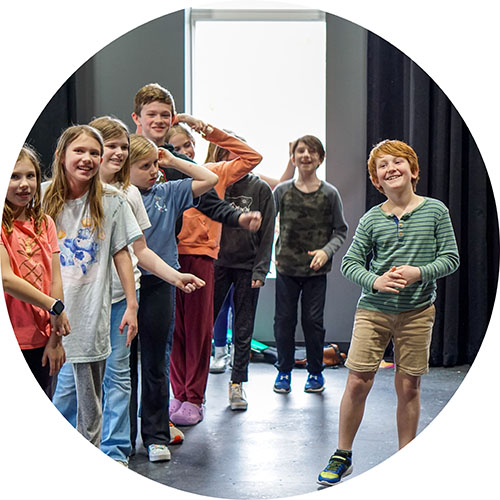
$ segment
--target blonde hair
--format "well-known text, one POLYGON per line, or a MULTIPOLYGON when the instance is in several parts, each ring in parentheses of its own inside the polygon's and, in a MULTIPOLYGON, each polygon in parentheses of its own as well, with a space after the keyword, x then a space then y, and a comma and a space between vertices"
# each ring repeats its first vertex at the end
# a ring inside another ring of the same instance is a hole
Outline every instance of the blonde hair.
POLYGON ((169 143, 171 138, 176 135, 182 135, 184 136, 195 145, 195 140, 193 136, 189 130, 184 126, 181 124, 176 124, 172 126, 171 126, 165 138, 165 142, 169 143))
MULTIPOLYGON (((35 232, 39 235, 42 230, 42 222, 46 223, 46 218, 41 206, 41 179, 42 175, 41 171, 40 162, 37 152, 28 144, 24 144, 17 158, 16 164, 22 161, 28 161, 33 165, 36 175, 36 189, 35 194, 28 205, 25 208, 25 216, 33 220, 35 232)), ((7 234, 12 233, 14 217, 11 203, 6 198, 3 211, 2 225, 7 234)))
MULTIPOLYGON (((88 124, 96 129, 101 133, 104 143, 125 136, 127 140, 130 152, 130 141, 128 128, 125 123, 118 119, 110 116, 104 116, 95 119, 88 124)), ((129 154, 122 167, 115 175, 113 181, 119 183, 124 190, 130 185, 130 167, 129 154)))
MULTIPOLYGON (((385 154, 388 154, 397 157, 401 157, 407 160, 412 174, 417 174, 416 178, 411 180, 413 190, 415 193, 419 177, 419 166, 417 154, 415 152, 409 145, 402 141, 398 140, 388 140, 388 139, 380 142, 373 147, 369 155, 367 164, 369 173, 372 183, 377 180, 377 174, 376 159, 385 154)), ((379 187, 376 188, 383 193, 383 190, 379 187)))
MULTIPOLYGON (((210 143, 207 151, 207 155, 204 163, 216 163, 224 161, 227 157, 230 152, 229 150, 217 145, 213 143, 210 143)), ((223 129, 226 133, 231 135, 235 137, 241 141, 246 142, 246 140, 242 137, 237 135, 233 132, 227 129, 223 129)))
POLYGON ((169 105, 171 108, 172 115, 175 115, 175 103, 172 95, 168 90, 157 83, 152 83, 144 86, 135 94, 133 105, 135 114, 140 116, 143 106, 152 102, 160 102, 169 105))
POLYGON ((130 166, 144 158, 153 152, 158 152, 158 147, 149 139, 144 136, 137 134, 130 134, 130 152, 129 156, 130 162, 130 166))
MULTIPOLYGON (((58 141, 52 164, 52 173, 51 182, 45 193, 43 201, 43 206, 46 213, 52 217, 57 225, 57 219, 63 211, 65 203, 69 194, 69 188, 63 163, 67 147, 80 136, 84 134, 96 140, 100 146, 100 153, 102 158, 104 147, 103 139, 98 130, 88 125, 76 125, 68 128, 63 132, 58 141)), ((90 213, 92 231, 100 230, 103 225, 105 217, 102 202, 103 188, 98 173, 92 177, 90 181, 86 206, 90 213)))

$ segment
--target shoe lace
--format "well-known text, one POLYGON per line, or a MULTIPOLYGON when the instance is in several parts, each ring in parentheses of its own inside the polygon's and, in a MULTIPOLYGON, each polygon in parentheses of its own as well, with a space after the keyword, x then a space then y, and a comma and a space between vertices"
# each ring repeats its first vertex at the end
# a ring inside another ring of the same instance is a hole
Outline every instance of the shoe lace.
POLYGON ((343 457, 337 456, 332 456, 325 470, 330 472, 339 473, 342 469, 343 467, 347 467, 347 459, 343 457))
POLYGON ((240 399, 242 398, 242 388, 241 384, 233 384, 232 387, 233 397, 240 399))

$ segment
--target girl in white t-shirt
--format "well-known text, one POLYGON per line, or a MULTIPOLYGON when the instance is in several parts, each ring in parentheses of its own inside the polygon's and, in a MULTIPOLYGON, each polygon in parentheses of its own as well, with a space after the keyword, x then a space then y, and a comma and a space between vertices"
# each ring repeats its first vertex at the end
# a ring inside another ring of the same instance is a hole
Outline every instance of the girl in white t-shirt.
POLYGON ((106 358, 111 354, 109 331, 111 306, 112 263, 114 263, 124 290, 127 305, 120 322, 120 332, 127 328, 127 342, 130 343, 137 333, 137 301, 131 259, 128 249, 129 244, 141 237, 142 233, 127 203, 116 189, 102 185, 98 173, 104 150, 103 138, 95 128, 84 125, 78 125, 67 128, 59 139, 54 156, 51 181, 45 185, 43 204, 46 213, 52 217, 56 224, 66 309, 73 333, 63 340, 67 360, 60 373, 53 400, 55 405, 80 433, 96 446, 100 446, 102 421, 102 386, 106 358))
MULTIPOLYGON (((103 432, 101 444, 101 450, 112 458, 126 465, 131 451, 129 403, 131 391, 130 366, 129 362, 130 350, 118 328, 121 312, 126 306, 123 289, 114 272, 111 320, 111 340, 112 352, 106 363, 104 379, 103 420, 103 432)), ((130 184, 130 174, 129 151, 130 143, 128 130, 125 124, 116 118, 105 116, 94 120, 89 124, 100 132, 104 141, 104 154, 99 173, 101 181, 117 188, 125 196, 140 227, 143 231, 151 226, 139 190, 135 186, 130 184)), ((203 281, 191 274, 180 273, 165 262, 147 246, 145 236, 140 236, 129 248, 133 262, 137 293, 139 293, 141 275, 137 264, 167 282, 177 287, 185 293, 189 293, 204 285, 203 281)), ((171 443, 183 442, 183 435, 180 430, 170 427, 171 443)))

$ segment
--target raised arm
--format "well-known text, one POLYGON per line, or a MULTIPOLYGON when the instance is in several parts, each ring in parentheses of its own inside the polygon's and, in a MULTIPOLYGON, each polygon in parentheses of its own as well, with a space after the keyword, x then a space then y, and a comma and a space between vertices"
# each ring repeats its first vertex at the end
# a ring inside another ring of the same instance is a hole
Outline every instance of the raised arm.
POLYGON ((197 197, 205 193, 217 184, 218 179, 217 175, 206 168, 179 158, 173 155, 167 150, 163 148, 159 148, 159 166, 166 168, 173 168, 188 176, 193 178, 192 189, 193 193, 193 197, 197 197))

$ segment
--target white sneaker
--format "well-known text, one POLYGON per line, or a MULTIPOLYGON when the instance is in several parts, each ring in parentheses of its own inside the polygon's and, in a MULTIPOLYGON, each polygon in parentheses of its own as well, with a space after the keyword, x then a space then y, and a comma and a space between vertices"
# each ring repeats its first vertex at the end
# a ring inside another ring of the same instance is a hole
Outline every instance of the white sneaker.
POLYGON ((169 422, 170 435, 170 439, 169 444, 181 444, 184 440, 184 434, 181 430, 174 426, 173 422, 169 422))
POLYGON ((246 395, 242 387, 242 383, 235 383, 229 382, 229 401, 231 410, 247 410, 248 403, 245 397, 246 395))
POLYGON ((209 369, 210 373, 224 373, 226 369, 228 356, 227 351, 227 346, 219 347, 215 346, 214 351, 214 356, 211 357, 210 363, 210 367, 209 369))
POLYGON ((148 453, 149 461, 153 462, 160 461, 166 461, 171 459, 171 453, 166 445, 152 444, 148 446, 148 453))

